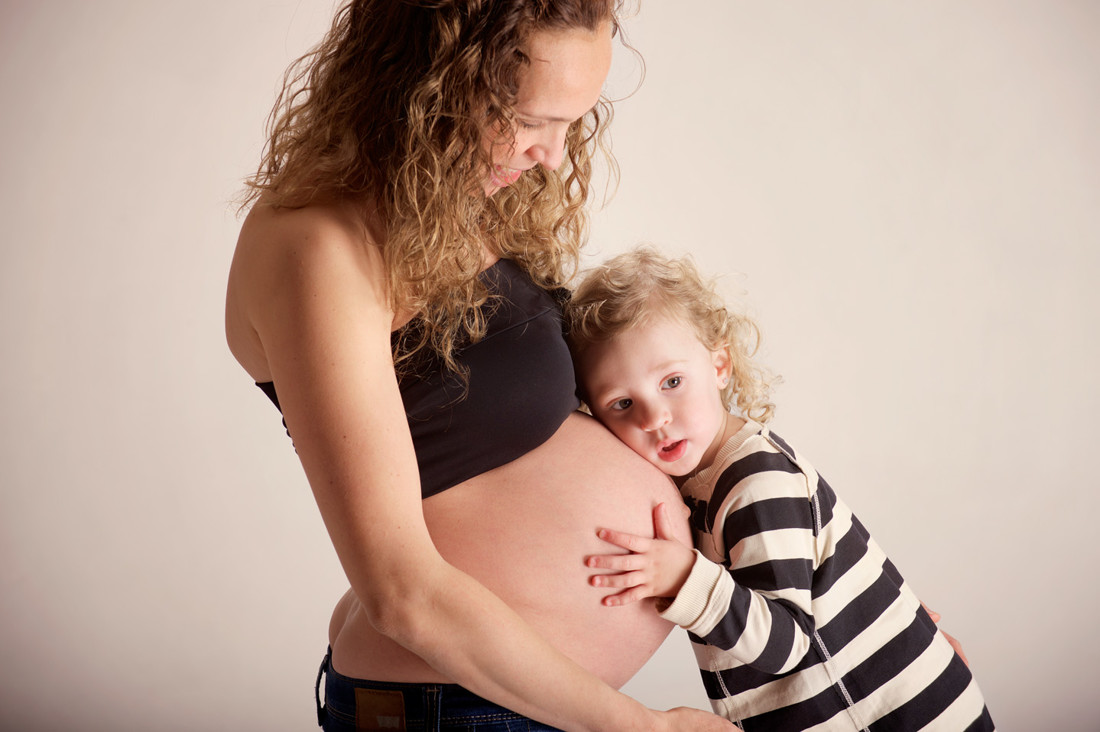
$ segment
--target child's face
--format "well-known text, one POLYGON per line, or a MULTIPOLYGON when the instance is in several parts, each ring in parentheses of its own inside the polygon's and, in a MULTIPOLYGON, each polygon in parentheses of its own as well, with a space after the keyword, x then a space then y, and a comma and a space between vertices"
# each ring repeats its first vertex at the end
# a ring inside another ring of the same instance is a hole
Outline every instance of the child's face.
POLYGON ((722 402, 721 391, 730 374, 729 360, 724 352, 711 352, 700 342, 691 328, 674 319, 662 317, 605 341, 590 345, 578 361, 581 381, 593 414, 623 442, 668 475, 683 476, 696 469, 708 454, 724 428, 727 412, 722 402))

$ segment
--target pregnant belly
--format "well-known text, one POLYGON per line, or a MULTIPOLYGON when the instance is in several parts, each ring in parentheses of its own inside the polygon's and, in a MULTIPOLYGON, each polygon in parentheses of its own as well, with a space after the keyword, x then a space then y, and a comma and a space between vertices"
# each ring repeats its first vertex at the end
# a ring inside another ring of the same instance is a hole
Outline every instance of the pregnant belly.
MULTIPOLYGON (((591 587, 587 581, 592 571, 583 565, 586 556, 615 550, 595 537, 597 528, 610 527, 652 536, 652 509, 659 503, 681 501, 669 479, 629 450, 592 419, 575 413, 545 445, 515 461, 424 501, 425 519, 438 550, 451 563, 478 579, 521 615, 534 629, 561 651, 615 687, 623 685, 650 658, 672 628, 657 616, 651 601, 610 609, 599 602, 609 591, 591 587)), ((349 676, 398 681, 447 681, 412 654, 372 632, 359 611, 356 599, 349 593, 336 609, 331 630, 335 668, 349 676)), ((683 541, 690 542, 686 521, 681 527, 683 541)))

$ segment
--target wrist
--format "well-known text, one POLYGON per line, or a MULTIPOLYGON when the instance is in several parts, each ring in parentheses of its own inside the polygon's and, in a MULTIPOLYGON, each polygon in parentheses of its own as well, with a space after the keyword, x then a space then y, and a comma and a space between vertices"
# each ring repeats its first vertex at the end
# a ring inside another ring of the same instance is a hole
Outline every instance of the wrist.
POLYGON ((613 704, 609 704, 602 707, 607 713, 600 717, 593 728, 593 732, 608 732, 620 730, 647 730, 654 731, 667 729, 667 725, 660 712, 651 709, 629 696, 621 692, 615 691, 617 698, 613 704))
POLYGON ((697 632, 696 626, 708 616, 715 597, 715 590, 719 587, 726 575, 724 567, 708 560, 696 549, 692 553, 693 562, 688 577, 670 604, 659 613, 665 619, 687 629, 697 632))
POLYGON ((647 730, 653 732, 664 732, 671 730, 666 713, 654 710, 644 706, 640 703, 636 703, 636 710, 631 716, 624 719, 615 720, 612 726, 605 729, 612 730, 620 730, 624 729, 635 730, 647 730))
POLYGON ((697 550, 681 545, 683 550, 679 556, 679 566, 675 581, 671 587, 671 591, 668 596, 671 602, 677 596, 688 581, 697 563, 701 556, 697 550))

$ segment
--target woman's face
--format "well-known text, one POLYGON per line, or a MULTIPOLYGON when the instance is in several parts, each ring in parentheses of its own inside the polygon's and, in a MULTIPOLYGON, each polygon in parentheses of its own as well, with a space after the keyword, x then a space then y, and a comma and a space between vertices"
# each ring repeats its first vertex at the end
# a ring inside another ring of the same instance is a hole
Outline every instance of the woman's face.
POLYGON ((487 196, 516 181, 524 171, 538 165, 554 171, 562 162, 566 132, 571 124, 585 115, 598 101, 611 64, 612 46, 611 22, 606 22, 594 32, 580 29, 538 31, 533 33, 526 49, 530 62, 521 72, 515 110, 514 145, 509 144, 509 134, 488 135, 487 143, 491 148, 493 166, 484 186, 487 196))

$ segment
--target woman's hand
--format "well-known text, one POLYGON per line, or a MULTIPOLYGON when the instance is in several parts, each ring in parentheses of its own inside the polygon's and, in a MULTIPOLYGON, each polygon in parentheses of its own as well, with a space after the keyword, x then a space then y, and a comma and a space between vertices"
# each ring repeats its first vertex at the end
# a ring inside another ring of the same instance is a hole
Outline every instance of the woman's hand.
POLYGON ((655 539, 604 528, 599 529, 597 533, 600 539, 626 550, 628 554, 606 554, 589 556, 586 560, 586 567, 613 570, 609 573, 592 575, 590 582, 594 587, 624 588, 621 592, 605 597, 602 602, 608 606, 617 606, 639 601, 648 597, 675 597, 691 572, 695 559, 694 551, 676 539, 667 504, 661 503, 653 511, 655 539))
POLYGON ((663 722, 667 730, 687 730, 703 732, 727 732, 736 728, 730 721, 711 713, 688 707, 679 707, 661 713, 663 722))
MULTIPOLYGON (((963 650, 960 642, 955 638, 941 629, 940 632, 947 640, 956 653, 969 668, 969 662, 963 650)), ((940 614, 930 609, 927 605, 922 602, 922 607, 934 623, 938 624, 941 619, 940 614)))

